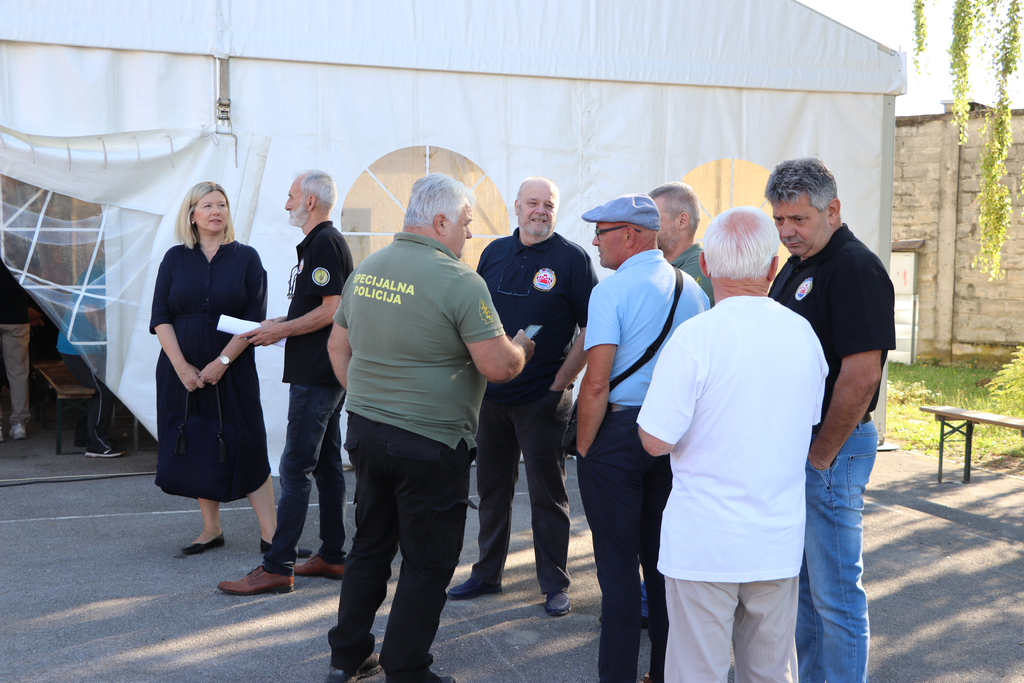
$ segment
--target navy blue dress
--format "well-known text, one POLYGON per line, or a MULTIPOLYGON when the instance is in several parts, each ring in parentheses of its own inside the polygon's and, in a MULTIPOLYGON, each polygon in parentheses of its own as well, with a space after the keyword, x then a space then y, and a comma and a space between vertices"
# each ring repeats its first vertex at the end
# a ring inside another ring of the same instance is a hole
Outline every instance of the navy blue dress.
MULTIPOLYGON (((198 245, 191 249, 183 245, 174 246, 164 255, 156 281, 149 332, 154 333, 157 325, 171 323, 184 358, 200 371, 219 356, 232 335, 216 331, 216 323, 221 314, 258 322, 266 318, 267 276, 256 250, 233 241, 222 245, 209 263, 198 245)), ((219 386, 224 423, 236 425, 239 435, 239 449, 233 472, 223 474, 232 478, 231 495, 225 502, 240 499, 263 485, 270 473, 266 435, 253 347, 249 345, 232 363, 216 386, 195 390, 190 400, 190 413, 217 421, 216 391, 219 386)), ((187 392, 166 354, 161 350, 156 371, 158 431, 164 432, 169 412, 183 412, 187 392)), ((163 489, 174 494, 177 487, 172 483, 163 489)), ((186 482, 182 482, 182 490, 188 490, 186 482)))

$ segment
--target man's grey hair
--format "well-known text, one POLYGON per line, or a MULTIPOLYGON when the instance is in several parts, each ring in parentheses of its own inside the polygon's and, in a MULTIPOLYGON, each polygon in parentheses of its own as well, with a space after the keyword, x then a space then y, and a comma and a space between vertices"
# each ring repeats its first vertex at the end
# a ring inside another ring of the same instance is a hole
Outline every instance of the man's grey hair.
POLYGON ((810 204, 820 212, 824 212, 832 200, 837 198, 837 185, 834 175, 822 161, 814 156, 806 158, 786 160, 778 164, 769 176, 764 197, 773 204, 798 202, 801 195, 806 195, 810 204))
POLYGON ((551 189, 553 201, 557 210, 559 206, 560 192, 556 184, 552 181, 550 179, 538 176, 531 176, 524 179, 519 186, 516 197, 517 201, 521 199, 522 190, 526 183, 534 181, 541 181, 547 183, 551 189))
POLYGON ((326 213, 330 213, 337 201, 338 194, 336 185, 332 178, 327 173, 317 170, 311 170, 303 172, 300 186, 304 198, 311 195, 317 198, 318 208, 326 213))
POLYGON ((703 237, 703 252, 709 274, 713 278, 736 280, 766 278, 773 256, 777 254, 779 243, 778 233, 772 220, 761 210, 754 207, 735 207, 720 214, 714 218, 703 237))
POLYGON ((699 200, 691 186, 681 182, 669 182, 659 186, 648 194, 653 200, 664 196, 667 211, 673 219, 684 212, 689 216, 689 230, 695 234, 701 220, 699 200))
POLYGON ((464 208, 467 204, 471 206, 475 203, 475 197, 472 191, 459 181, 449 176, 438 173, 432 173, 421 178, 414 183, 404 219, 404 228, 432 228, 434 219, 437 215, 442 214, 450 221, 454 223, 460 219, 464 208))

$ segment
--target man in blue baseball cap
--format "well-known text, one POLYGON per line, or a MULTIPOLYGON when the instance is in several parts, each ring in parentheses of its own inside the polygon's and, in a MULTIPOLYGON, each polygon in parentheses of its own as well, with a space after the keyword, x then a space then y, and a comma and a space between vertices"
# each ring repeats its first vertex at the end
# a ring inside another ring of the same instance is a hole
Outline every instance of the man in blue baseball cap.
POLYGON ((640 587, 637 558, 643 567, 649 601, 649 636, 652 643, 650 669, 644 683, 663 683, 668 624, 663 576, 657 570, 662 513, 671 489, 671 470, 667 460, 649 457, 640 440, 636 420, 648 388, 661 344, 677 325, 710 307, 708 299, 694 279, 670 266, 656 245, 661 215, 653 199, 641 193, 621 196, 584 214, 582 220, 596 224, 593 245, 598 247, 601 266, 617 271, 593 288, 589 304, 586 344, 588 363, 578 399, 577 468, 581 496, 592 533, 595 559, 602 593, 602 629, 599 653, 599 678, 602 683, 636 682, 641 620, 640 587))

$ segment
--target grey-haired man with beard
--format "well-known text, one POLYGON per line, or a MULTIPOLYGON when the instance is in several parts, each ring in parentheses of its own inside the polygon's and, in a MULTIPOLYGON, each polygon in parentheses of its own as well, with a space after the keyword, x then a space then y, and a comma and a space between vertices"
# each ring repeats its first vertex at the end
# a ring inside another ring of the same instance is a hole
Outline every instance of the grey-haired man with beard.
POLYGON ((340 304, 342 288, 353 269, 353 257, 343 237, 328 218, 338 196, 332 177, 320 171, 308 171, 294 179, 285 205, 291 225, 301 228, 305 237, 297 247, 297 264, 290 275, 288 296, 291 301, 287 316, 265 321, 259 329, 247 337, 254 346, 265 346, 287 338, 283 381, 290 384, 286 445, 279 464, 281 493, 277 513, 277 528, 271 544, 260 544, 265 553, 263 564, 239 580, 219 583, 219 590, 238 595, 293 591, 294 575, 341 579, 345 569, 345 525, 346 489, 341 456, 340 410, 346 393, 334 374, 327 348, 334 314, 340 304), (314 478, 319 492, 321 549, 306 562, 295 566, 314 478))

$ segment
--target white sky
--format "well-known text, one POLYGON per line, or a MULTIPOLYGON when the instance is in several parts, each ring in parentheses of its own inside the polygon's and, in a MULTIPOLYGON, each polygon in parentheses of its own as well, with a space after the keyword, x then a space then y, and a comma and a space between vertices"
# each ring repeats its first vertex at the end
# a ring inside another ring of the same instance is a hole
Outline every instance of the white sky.
MULTIPOLYGON (((926 0, 925 10, 928 27, 927 51, 921 62, 921 76, 916 73, 913 63, 914 29, 912 0, 798 0, 803 4, 895 50, 906 52, 909 76, 908 93, 896 98, 896 114, 900 116, 943 112, 941 101, 953 99, 947 51, 951 38, 953 0, 926 0)), ((986 104, 993 104, 995 100, 994 84, 984 78, 983 60, 975 55, 971 71, 973 91, 971 99, 986 104)), ((1024 68, 1022 63, 1011 83, 1012 108, 1024 108, 1024 80, 1021 73, 1024 68)))

